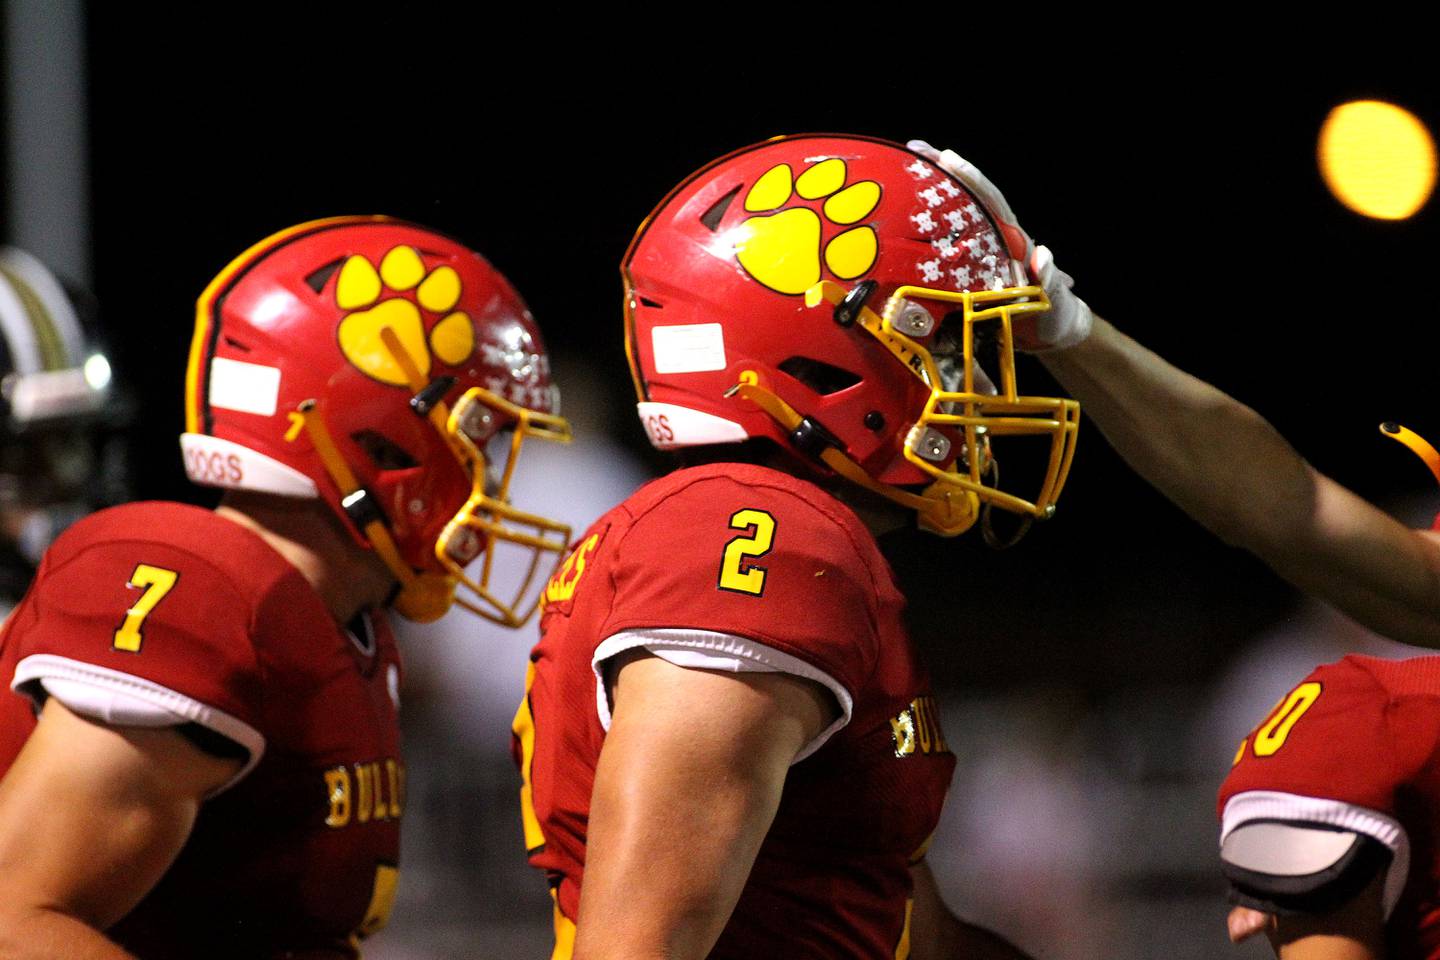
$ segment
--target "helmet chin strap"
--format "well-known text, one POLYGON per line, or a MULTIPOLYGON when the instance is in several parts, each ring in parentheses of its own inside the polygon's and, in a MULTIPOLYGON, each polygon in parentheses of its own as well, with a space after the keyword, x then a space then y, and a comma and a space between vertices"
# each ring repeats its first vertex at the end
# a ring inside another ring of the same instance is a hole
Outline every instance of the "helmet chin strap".
POLYGON ((416 571, 404 562, 380 511, 373 501, 373 497, 359 482, 339 451, 317 407, 313 398, 300 404, 297 414, 323 465, 340 492, 344 509, 401 585, 392 605, 403 618, 422 623, 432 622, 442 616, 452 605, 455 589, 454 580, 439 574, 416 571))
MULTIPOLYGON (((952 537, 966 532, 976 521, 979 515, 979 499, 975 493, 958 489, 941 481, 934 481, 919 495, 876 481, 857 463, 836 446, 825 444, 816 454, 821 461, 846 480, 917 513, 921 528, 941 536, 952 537)), ((790 434, 800 428, 805 418, 774 393, 754 382, 752 376, 743 378, 732 393, 754 403, 790 434)))

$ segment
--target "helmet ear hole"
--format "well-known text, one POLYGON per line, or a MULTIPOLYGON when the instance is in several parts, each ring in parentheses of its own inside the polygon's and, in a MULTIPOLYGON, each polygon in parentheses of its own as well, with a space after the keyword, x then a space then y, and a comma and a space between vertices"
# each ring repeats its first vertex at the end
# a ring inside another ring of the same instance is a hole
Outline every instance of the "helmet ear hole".
POLYGON ((718 232, 719 225, 732 202, 741 190, 741 185, 736 185, 733 189, 726 193, 701 215, 700 219, 702 224, 712 233, 718 232))
POLYGON ((321 293, 330 277, 334 275, 343 263, 343 258, 332 261, 304 277, 305 282, 317 295, 321 293))
POLYGON ((374 430, 363 430, 351 435, 353 439, 367 457, 378 470, 384 471, 408 469, 419 466, 418 461, 397 444, 374 430))
POLYGON ((777 366, 780 370, 804 384, 819 395, 826 396, 842 391, 861 382, 861 377, 851 372, 816 359, 800 356, 791 356, 777 366))

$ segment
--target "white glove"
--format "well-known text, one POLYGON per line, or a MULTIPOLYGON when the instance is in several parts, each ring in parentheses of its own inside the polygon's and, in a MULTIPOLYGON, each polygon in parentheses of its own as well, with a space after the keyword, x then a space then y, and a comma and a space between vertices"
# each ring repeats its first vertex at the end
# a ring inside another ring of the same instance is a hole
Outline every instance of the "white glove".
POLYGON ((1030 352, 1041 352, 1075 346, 1088 336, 1093 324, 1093 315, 1087 304, 1072 292, 1073 278, 1055 266, 1053 256, 1047 247, 1037 245, 1019 225, 1007 201, 997 187, 975 166, 951 150, 939 151, 923 140, 913 140, 906 143, 909 149, 923 156, 962 182, 986 209, 998 226, 1010 256, 1026 266, 1050 299, 1052 309, 1039 317, 1032 328, 1016 329, 1017 345, 1030 352))

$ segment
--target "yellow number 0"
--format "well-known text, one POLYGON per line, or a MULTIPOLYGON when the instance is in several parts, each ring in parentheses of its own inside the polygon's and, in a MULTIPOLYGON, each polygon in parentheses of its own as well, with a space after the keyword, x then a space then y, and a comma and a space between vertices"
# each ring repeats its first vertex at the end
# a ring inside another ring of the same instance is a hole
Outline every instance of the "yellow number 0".
POLYGON ((1265 757, 1273 755, 1284 745, 1293 727, 1315 702, 1322 692, 1322 684, 1313 681, 1302 684, 1290 693, 1265 724, 1256 732, 1253 749, 1256 757, 1265 757))
POLYGON ((729 520, 730 529, 751 529, 751 535, 734 538, 726 546, 718 580, 719 589, 758 596, 762 595, 767 574, 765 568, 751 564, 741 569, 747 559, 752 561, 766 555, 773 546, 776 521, 768 512, 752 509, 744 509, 735 513, 729 520))
POLYGON ((154 608, 174 586, 178 579, 178 572, 145 564, 138 564, 127 585, 131 588, 144 588, 142 595, 127 612, 124 622, 114 633, 113 647, 117 650, 139 653, 143 642, 142 624, 154 608))

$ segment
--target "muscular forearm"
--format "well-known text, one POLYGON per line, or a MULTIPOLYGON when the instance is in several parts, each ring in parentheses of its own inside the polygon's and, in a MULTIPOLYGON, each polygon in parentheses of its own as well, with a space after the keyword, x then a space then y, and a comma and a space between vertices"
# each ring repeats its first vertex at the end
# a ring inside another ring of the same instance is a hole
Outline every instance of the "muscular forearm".
POLYGON ((1371 628, 1400 640, 1440 647, 1440 547, 1425 534, 1414 532, 1314 469, 1254 410, 1177 368, 1097 318, 1092 336, 1076 347, 1041 355, 1047 366, 1081 403, 1087 416, 1135 470, 1199 522, 1230 543, 1253 552, 1296 585, 1332 603, 1371 628))
POLYGON ((79 919, 54 910, 38 907, 26 909, 9 904, 0 913, 0 960, 53 960, 58 957, 74 960, 136 960, 133 956, 116 945, 102 934, 79 919))
POLYGON ((1315 475, 1303 459, 1259 414, 1205 382, 1178 369, 1097 317, 1091 337, 1076 347, 1039 356, 1070 393, 1080 400, 1085 414, 1135 470, 1205 526, 1229 542, 1264 555, 1308 532, 1316 501, 1315 475))

